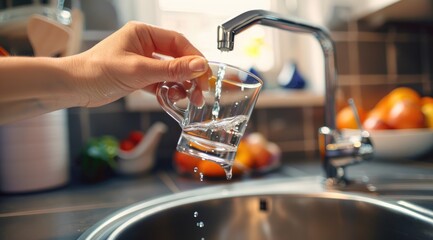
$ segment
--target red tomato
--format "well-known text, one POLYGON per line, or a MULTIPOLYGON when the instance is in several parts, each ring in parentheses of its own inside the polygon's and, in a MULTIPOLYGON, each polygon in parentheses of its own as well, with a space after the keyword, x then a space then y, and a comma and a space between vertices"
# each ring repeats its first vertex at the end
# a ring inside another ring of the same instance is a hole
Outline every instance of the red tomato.
POLYGON ((128 137, 128 140, 132 141, 134 144, 135 145, 136 145, 143 139, 144 135, 141 131, 131 131, 128 137))
POLYGON ((121 150, 125 151, 129 151, 133 149, 135 146, 135 144, 130 140, 123 140, 120 142, 120 146, 119 146, 121 150))

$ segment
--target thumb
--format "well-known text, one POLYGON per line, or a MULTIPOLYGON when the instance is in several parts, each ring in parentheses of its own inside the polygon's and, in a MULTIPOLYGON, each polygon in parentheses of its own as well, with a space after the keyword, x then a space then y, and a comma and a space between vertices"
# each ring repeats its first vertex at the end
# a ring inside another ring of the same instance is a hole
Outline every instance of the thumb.
POLYGON ((153 83, 165 81, 176 82, 181 82, 199 77, 200 76, 207 72, 209 67, 206 59, 200 56, 185 56, 181 57, 168 60, 162 60, 152 59, 152 67, 146 75, 152 77, 150 78, 153 83))

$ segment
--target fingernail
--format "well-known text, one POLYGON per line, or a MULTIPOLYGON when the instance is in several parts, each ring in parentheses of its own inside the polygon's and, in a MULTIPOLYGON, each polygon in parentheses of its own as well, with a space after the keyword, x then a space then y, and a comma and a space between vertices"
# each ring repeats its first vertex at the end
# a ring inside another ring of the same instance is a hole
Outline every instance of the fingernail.
POLYGON ((206 65, 207 63, 205 59, 200 57, 196 57, 198 58, 195 58, 189 62, 189 68, 191 71, 198 72, 202 72, 206 70, 206 65))

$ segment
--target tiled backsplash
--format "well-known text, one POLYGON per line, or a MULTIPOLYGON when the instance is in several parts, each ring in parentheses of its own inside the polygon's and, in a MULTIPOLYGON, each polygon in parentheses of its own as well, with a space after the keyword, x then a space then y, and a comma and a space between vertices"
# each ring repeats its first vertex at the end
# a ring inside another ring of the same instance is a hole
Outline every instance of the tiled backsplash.
MULTIPOLYGON (((360 23, 354 22, 346 24, 344 31, 340 30, 332 32, 337 48, 337 64, 339 75, 339 87, 345 98, 352 97, 359 104, 366 109, 371 109, 378 100, 392 89, 398 86, 408 86, 417 90, 420 94, 433 96, 433 35, 432 26, 424 25, 390 24, 379 29, 368 29, 360 23)), ((168 132, 163 136, 158 151, 159 161, 156 168, 170 168, 172 155, 174 151, 180 131, 178 124, 164 112, 160 111, 150 112, 133 112, 126 110, 123 99, 109 105, 93 109, 69 109, 69 115, 71 154, 71 158, 76 159, 79 154, 81 147, 88 138, 104 135, 112 135, 120 139, 126 137, 129 131, 139 129, 145 131, 153 122, 162 121, 169 126, 168 132)), ((270 140, 275 142, 283 149, 285 161, 301 156, 317 156, 317 130, 323 123, 323 107, 303 107, 259 109, 254 110, 247 132, 258 131, 262 133, 270 140)))
POLYGON ((371 109, 377 101, 392 89, 398 86, 405 86, 410 87, 416 90, 421 94, 427 96, 432 96, 433 92, 433 26, 417 24, 398 23, 388 24, 379 29, 371 30, 361 23, 355 22, 347 24, 346 31, 339 31, 333 33, 337 48, 337 64, 339 72, 339 78, 340 86, 345 96, 353 98, 366 109, 371 109))

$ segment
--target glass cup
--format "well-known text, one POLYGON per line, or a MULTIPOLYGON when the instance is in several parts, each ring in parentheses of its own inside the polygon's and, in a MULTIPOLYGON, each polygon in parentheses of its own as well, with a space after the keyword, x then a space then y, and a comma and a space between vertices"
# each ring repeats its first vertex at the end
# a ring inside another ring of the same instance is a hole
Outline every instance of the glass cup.
MULTIPOLYGON (((158 87, 156 93, 157 98, 162 108, 180 124, 182 131, 177 147, 177 151, 207 160, 213 161, 221 165, 224 169, 231 168, 236 154, 237 148, 244 133, 249 119, 259 95, 263 82, 260 78, 250 73, 233 66, 217 62, 208 62, 213 75, 208 80, 209 88, 202 90, 204 101, 204 106, 196 106, 187 99, 183 107, 181 102, 172 102, 167 95, 170 89, 176 83, 167 82, 161 83, 158 87)), ((195 85, 193 81, 192 87, 186 93, 194 91, 195 85)))

